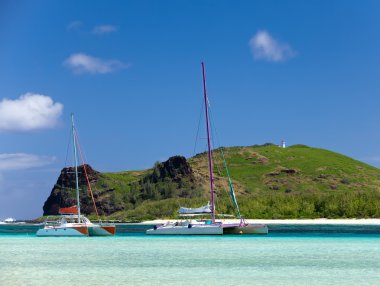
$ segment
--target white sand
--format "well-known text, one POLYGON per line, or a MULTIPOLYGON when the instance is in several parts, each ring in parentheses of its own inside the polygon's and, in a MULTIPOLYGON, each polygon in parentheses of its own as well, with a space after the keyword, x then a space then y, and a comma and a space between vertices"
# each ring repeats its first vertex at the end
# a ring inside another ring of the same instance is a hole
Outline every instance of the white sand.
MULTIPOLYGON (((282 219, 275 220, 265 219, 246 219, 246 222, 250 223, 265 224, 271 225, 274 224, 287 224, 308 225, 380 225, 380 219, 282 219)), ((170 220, 158 220, 146 221, 142 224, 161 224, 170 221, 176 222, 175 218, 170 220)), ((239 220, 228 219, 230 220, 217 220, 222 221, 226 223, 238 223, 239 220)))

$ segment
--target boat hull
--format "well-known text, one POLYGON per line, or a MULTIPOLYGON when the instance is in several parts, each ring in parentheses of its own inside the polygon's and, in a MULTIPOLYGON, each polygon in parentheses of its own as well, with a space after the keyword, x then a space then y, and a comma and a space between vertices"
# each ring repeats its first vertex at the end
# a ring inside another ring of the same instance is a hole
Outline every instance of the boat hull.
POLYGON ((89 232, 89 236, 111 236, 115 235, 116 231, 116 226, 114 225, 93 225, 88 227, 89 232))
POLYGON ((36 235, 40 237, 44 237, 42 236, 48 237, 71 236, 75 236, 80 237, 87 236, 89 235, 89 231, 87 226, 81 226, 79 227, 46 227, 37 231, 36 235))
POLYGON ((235 234, 268 234, 268 227, 263 224, 247 224, 243 225, 237 224, 218 224, 214 225, 204 224, 194 224, 190 226, 184 225, 166 225, 153 228, 146 231, 146 234, 151 235, 212 235, 235 234))
POLYGON ((223 229, 221 225, 193 225, 192 227, 184 226, 163 226, 147 230, 145 234, 152 235, 222 235, 223 233, 223 229))
POLYGON ((223 233, 226 234, 268 234, 268 228, 266 225, 260 224, 247 224, 245 225, 229 225, 223 226, 223 233))

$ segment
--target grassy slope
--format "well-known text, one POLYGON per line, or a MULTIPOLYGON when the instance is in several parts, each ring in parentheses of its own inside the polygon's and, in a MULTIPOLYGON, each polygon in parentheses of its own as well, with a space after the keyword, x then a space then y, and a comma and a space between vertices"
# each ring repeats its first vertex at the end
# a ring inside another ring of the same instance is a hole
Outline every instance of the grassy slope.
POLYGON ((321 149, 305 147, 298 145, 285 149, 274 146, 258 147, 229 148, 225 153, 226 159, 230 169, 231 177, 243 185, 247 193, 260 193, 266 190, 278 188, 281 191, 289 190, 297 192, 334 192, 354 190, 367 190, 380 189, 380 171, 373 167, 345 156, 329 151, 321 149), (280 170, 292 169, 297 172, 294 174, 288 174, 280 170))
MULTIPOLYGON (((276 146, 250 147, 233 147, 224 149, 226 159, 235 188, 242 213, 248 218, 302 218, 325 217, 380 217, 380 170, 371 166, 334 152, 300 145, 296 145, 285 149, 276 146)), ((145 201, 135 205, 126 204, 131 182, 137 181, 151 170, 114 173, 103 173, 101 181, 97 184, 99 189, 105 186, 112 186, 116 190, 110 199, 125 206, 129 210, 113 214, 114 218, 123 218, 138 219, 174 216, 179 206, 195 206, 206 203, 208 196, 208 182, 207 157, 204 153, 188 159, 198 181, 204 188, 204 197, 197 199, 179 199, 175 198, 157 201, 145 201)), ((215 150, 214 154, 218 211, 225 213, 233 213, 228 195, 228 190, 219 150, 215 150)))

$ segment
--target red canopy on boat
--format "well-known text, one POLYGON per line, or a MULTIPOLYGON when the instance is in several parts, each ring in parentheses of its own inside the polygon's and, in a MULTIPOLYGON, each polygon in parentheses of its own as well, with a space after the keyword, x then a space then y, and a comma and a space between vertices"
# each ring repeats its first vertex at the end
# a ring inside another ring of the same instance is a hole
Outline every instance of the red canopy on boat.
POLYGON ((62 214, 76 214, 78 211, 77 206, 70 206, 72 207, 59 208, 59 213, 62 214))

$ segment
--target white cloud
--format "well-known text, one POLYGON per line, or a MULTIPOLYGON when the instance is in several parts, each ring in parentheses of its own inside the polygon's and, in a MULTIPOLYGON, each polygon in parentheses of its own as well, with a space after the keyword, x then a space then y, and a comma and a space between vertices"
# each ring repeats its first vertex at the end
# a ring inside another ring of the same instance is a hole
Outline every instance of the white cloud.
POLYGON ((279 62, 284 61, 295 56, 296 52, 286 43, 282 43, 273 38, 267 31, 263 30, 259 31, 250 39, 249 44, 254 57, 257 60, 261 60, 259 59, 275 62, 279 62))
POLYGON ((52 128, 57 124, 58 120, 62 113, 63 107, 61 103, 55 102, 48 96, 30 93, 23 94, 17 99, 13 100, 4 98, 0 102, 0 131, 25 131, 46 128, 52 128))
POLYGON ((12 154, 0 154, 0 171, 20 170, 41 167, 49 165, 55 161, 55 157, 41 156, 36 155, 32 154, 18 153, 12 154))
POLYGON ((103 74, 110 73, 116 70, 126 68, 129 66, 117 60, 105 60, 98 58, 92 57, 82 53, 78 53, 72 55, 64 61, 64 65, 75 73, 78 74, 84 73, 99 74, 103 74))
POLYGON ((101 25, 94 27, 94 28, 92 32, 95 34, 103 34, 115 32, 117 31, 117 27, 112 25, 101 25))

